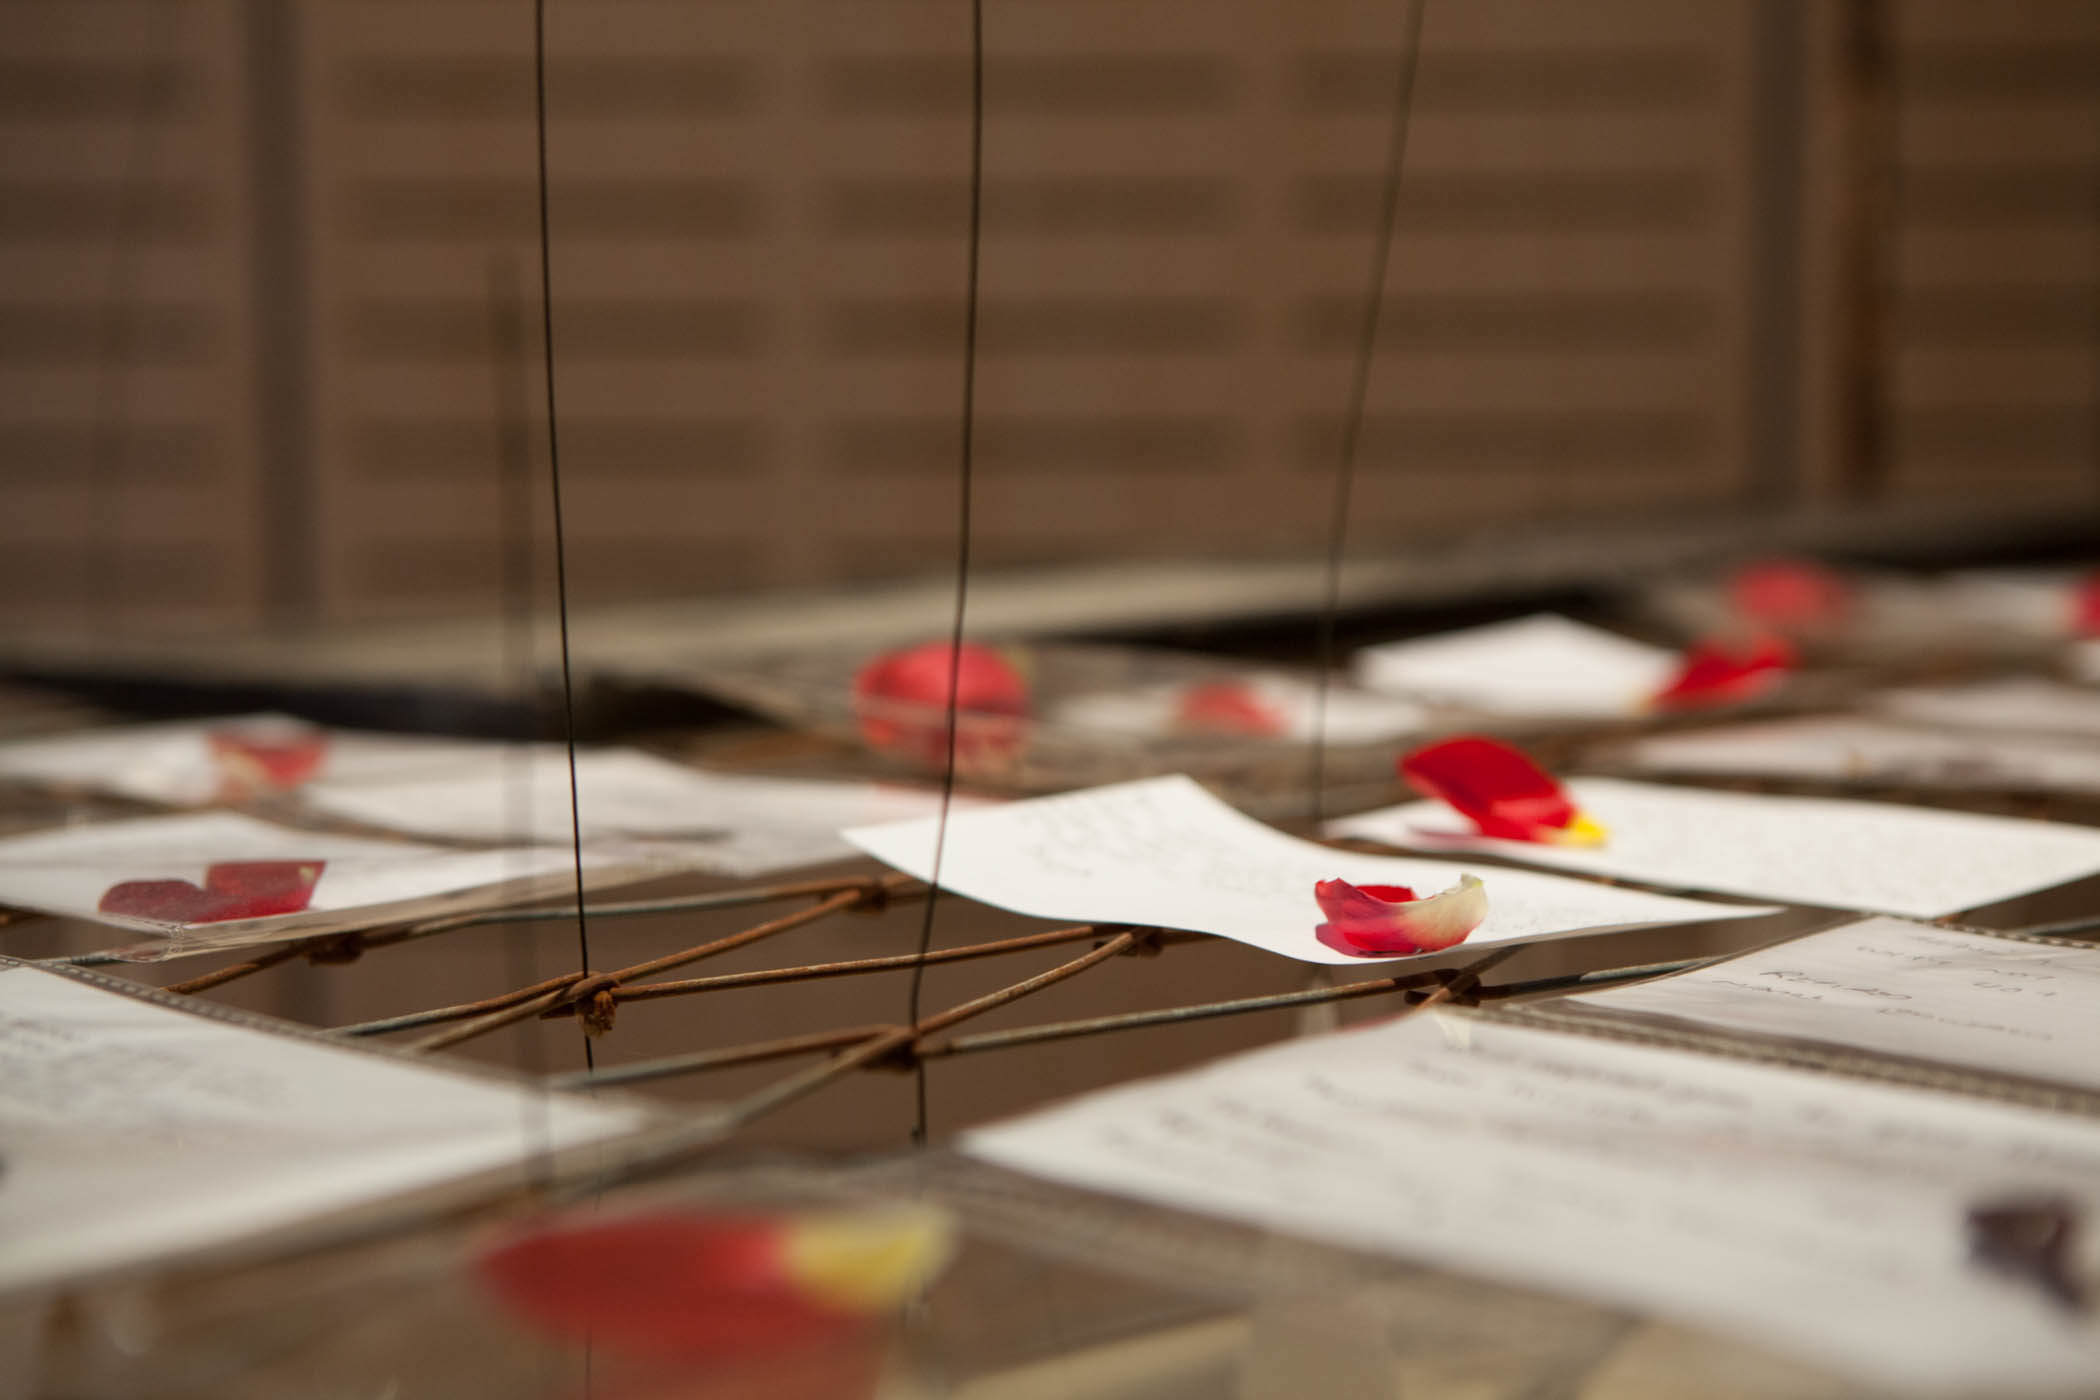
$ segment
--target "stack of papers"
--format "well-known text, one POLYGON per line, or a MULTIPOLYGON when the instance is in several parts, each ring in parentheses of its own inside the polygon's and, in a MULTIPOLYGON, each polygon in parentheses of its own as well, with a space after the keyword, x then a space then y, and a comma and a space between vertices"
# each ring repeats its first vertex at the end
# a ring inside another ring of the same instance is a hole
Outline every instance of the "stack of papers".
POLYGON ((1922 1393, 2088 1394, 2100 1369, 2100 1331, 2037 1283, 1979 1260, 1971 1213, 2042 1199, 2100 1219, 2100 1123, 2013 1106, 1522 1026, 1465 1015, 1430 1014, 1286 1044, 1191 1072, 1107 1091, 964 1137, 963 1150, 998 1164, 1064 1182, 1653 1313, 1797 1353, 1870 1383, 1922 1393))
POLYGON ((1631 717, 1674 676, 1680 661, 1676 654, 1550 613, 1368 648, 1355 654, 1357 682, 1370 689, 1512 717, 1602 719, 1631 717))
POLYGON ((195 806, 289 788, 326 778, 378 779, 500 752, 503 746, 486 742, 377 734, 328 729, 283 715, 263 713, 206 720, 114 727, 0 743, 0 778, 93 790, 167 805, 195 806))
POLYGON ((1333 832, 1408 847, 1481 851, 1544 866, 1684 888, 1844 909, 1940 917, 2100 873, 2100 829, 1874 802, 1732 793, 1587 777, 1565 784, 1576 802, 1608 830, 1608 840, 1592 847, 1484 839, 1443 803, 1421 801, 1333 822, 1333 832))
MULTIPOLYGON (((512 904, 574 890, 575 872, 571 852, 554 846, 471 851, 290 829, 228 811, 76 826, 0 840, 0 906, 30 909, 132 929, 164 940, 151 951, 170 956, 373 926, 381 923, 512 904)), ((586 854, 586 883, 599 885, 640 873, 586 854)))
MULTIPOLYGON (((741 877, 853 857, 856 851, 839 834, 840 828, 932 815, 939 807, 937 792, 866 782, 835 782, 705 773, 631 749, 581 751, 577 757, 575 788, 585 850, 606 860, 681 869, 703 869, 741 877)), ((308 805, 332 815, 416 835, 478 841, 534 841, 566 845, 572 841, 571 785, 566 754, 555 747, 509 753, 493 752, 476 761, 384 781, 344 780, 312 784, 303 794, 308 805)), ((961 811, 982 803, 957 796, 952 810, 961 811)))
POLYGON ((95 981, 0 961, 0 1128, 7 1168, 0 1194, 0 1292, 116 1269, 293 1225, 309 1217, 520 1163, 527 1158, 637 1132, 651 1121, 640 1107, 586 1100, 287 1033, 177 1010, 95 981))
POLYGON ((2078 945, 2053 946, 1876 917, 1787 942, 1670 978, 1581 997, 1582 1005, 1663 1015, 1726 1030, 1791 1036, 2100 1090, 2100 949, 2078 945))
POLYGON ((1977 731, 1938 731, 1867 719, 1806 717, 1654 736, 1631 742, 1620 752, 1634 766, 1658 772, 1824 780, 1842 782, 2100 794, 2100 747, 2050 738, 1977 731))
MULTIPOLYGON (((1185 776, 1176 776, 1115 785, 954 815, 948 823, 937 857, 940 887, 997 907, 1050 919, 1144 925, 1216 934, 1308 962, 1342 964, 1365 960, 1328 947, 1315 936, 1323 917, 1312 895, 1315 882, 1338 877, 1356 884, 1405 885, 1424 896, 1443 891, 1469 872, 1484 877, 1490 912, 1461 949, 1630 926, 1716 920, 1768 913, 1768 909, 1706 903, 1514 870, 1483 870, 1446 862, 1342 852, 1290 837, 1232 810, 1185 776)), ((920 879, 934 878, 938 832, 932 820, 850 830, 845 836, 864 851, 920 879)))

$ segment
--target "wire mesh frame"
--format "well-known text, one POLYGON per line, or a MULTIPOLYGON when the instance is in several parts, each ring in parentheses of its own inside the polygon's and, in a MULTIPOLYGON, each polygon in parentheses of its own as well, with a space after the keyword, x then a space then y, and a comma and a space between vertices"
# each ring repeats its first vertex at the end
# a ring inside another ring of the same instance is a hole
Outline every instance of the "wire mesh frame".
MULTIPOLYGON (((1240 1015, 1382 996, 1402 997, 1402 1014, 1441 1003, 1476 1004, 1552 996, 1684 971, 1712 959, 1684 959, 1496 984, 1482 979, 1522 945, 1499 946, 1463 966, 1387 975, 1321 987, 971 1033, 952 1033, 965 1022, 1122 957, 1156 956, 1209 935, 1120 925, 1079 924, 959 947, 660 980, 650 980, 840 914, 873 912, 930 896, 928 886, 892 873, 762 885, 682 898, 588 905, 591 918, 617 918, 813 901, 718 938, 610 971, 579 970, 482 999, 333 1028, 330 1034, 354 1039, 421 1029, 429 1033, 405 1047, 423 1053, 442 1051, 530 1019, 578 1018, 591 1037, 612 1033, 619 1005, 743 987, 784 984, 987 959, 1085 943, 1094 946, 1065 962, 906 1024, 884 1022, 822 1029, 546 1079, 549 1088, 570 1089, 626 1085, 817 1055, 828 1057, 752 1094, 729 1109, 729 1120, 739 1128, 846 1075, 864 1069, 902 1069, 940 1058, 1240 1015)), ((366 953, 474 926, 575 918, 574 906, 475 912, 391 928, 338 933, 290 942, 163 989, 170 994, 199 995, 302 956, 321 966, 354 962, 366 953)), ((2100 919, 2081 918, 2014 930, 2031 937, 2059 937, 2100 928, 2100 919)), ((107 956, 92 954, 59 961, 94 964, 107 956)))

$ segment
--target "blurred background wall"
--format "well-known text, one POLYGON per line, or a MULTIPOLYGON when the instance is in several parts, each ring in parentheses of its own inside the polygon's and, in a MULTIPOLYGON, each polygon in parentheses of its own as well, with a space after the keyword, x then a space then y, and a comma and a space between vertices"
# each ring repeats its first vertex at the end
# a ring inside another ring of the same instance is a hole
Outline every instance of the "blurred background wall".
MULTIPOLYGON (((1431 0, 1351 538, 1364 551, 1522 518, 1583 524, 1942 498, 2092 502, 2100 477, 2100 11, 2085 1, 1431 0)), ((9 0, 0 25, 0 620, 45 626, 298 624, 493 610, 503 594, 504 427, 526 423, 543 469, 531 17, 528 0, 9 0)), ((915 574, 950 566, 967 198, 968 9, 956 0, 551 0, 548 38, 554 305, 572 582, 579 600, 672 597, 915 574)), ((1369 264, 1403 8, 1391 0, 988 0, 978 557, 986 565, 1317 553, 1369 264)))

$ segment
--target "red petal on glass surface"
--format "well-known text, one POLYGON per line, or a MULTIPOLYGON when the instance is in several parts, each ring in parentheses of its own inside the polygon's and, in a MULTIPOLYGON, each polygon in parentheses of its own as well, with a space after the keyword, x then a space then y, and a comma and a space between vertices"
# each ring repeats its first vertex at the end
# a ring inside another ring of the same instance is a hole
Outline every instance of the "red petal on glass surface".
POLYGON ((1438 951, 1460 944, 1484 919, 1488 906, 1481 881, 1466 874, 1455 887, 1426 899, 1415 899, 1413 890, 1397 886, 1355 886, 1340 878, 1316 882, 1313 895, 1326 919, 1314 932, 1321 943, 1345 952, 1372 955, 1412 954, 1438 951))
POLYGON ((945 716, 950 694, 951 659, 955 676, 955 704, 959 715, 973 717, 957 725, 956 750, 958 763, 967 768, 988 766, 1017 752, 1026 734, 1021 722, 1030 711, 1027 681, 1001 651, 966 641, 957 652, 947 642, 932 642, 878 657, 861 668, 854 682, 855 711, 864 740, 873 748, 895 752, 933 767, 945 763, 949 735, 945 716))
POLYGON ((1434 743, 1403 756, 1397 763, 1401 776, 1425 795, 1444 801, 1472 821, 1484 836, 1523 841, 1556 841, 1581 815, 1561 785, 1524 753, 1501 741, 1477 735, 1464 735, 1434 743))
POLYGON ((300 912, 307 908, 326 862, 318 860, 281 860, 219 863, 208 868, 204 887, 179 879, 123 881, 107 889, 98 902, 98 911, 168 923, 189 925, 300 912))
POLYGON ((1746 564, 1730 579, 1729 596, 1737 614, 1761 626, 1785 629, 1826 628, 1842 621, 1850 605, 1850 589, 1842 577, 1828 567, 1808 559, 1773 559, 1746 564))
POLYGON ((217 912, 225 902, 223 896, 215 895, 186 880, 176 879, 123 881, 110 887, 99 899, 97 908, 101 912, 174 924, 206 922, 225 916, 217 912))
POLYGON ((1654 708, 1668 710, 1692 709, 1739 703, 1767 693, 1779 685, 1798 662, 1793 648, 1781 637, 1767 635, 1736 643, 1712 639, 1695 645, 1685 652, 1677 675, 1650 700, 1654 708))
POLYGON ((1182 692, 1175 721, 1180 728, 1211 733, 1224 733, 1276 738, 1286 732, 1286 717, 1243 681, 1224 680, 1192 685, 1182 692))
POLYGON ((866 1324, 863 1318, 819 1303, 797 1287, 784 1266, 785 1231, 777 1222, 658 1214, 598 1224, 548 1229, 482 1254, 475 1264, 482 1280, 510 1308, 547 1332, 650 1355, 743 1357, 795 1348, 850 1333, 866 1324))
POLYGON ((321 730, 301 731, 282 735, 248 732, 234 728, 211 731, 207 739, 232 797, 254 789, 290 789, 317 775, 326 756, 329 737, 321 730))

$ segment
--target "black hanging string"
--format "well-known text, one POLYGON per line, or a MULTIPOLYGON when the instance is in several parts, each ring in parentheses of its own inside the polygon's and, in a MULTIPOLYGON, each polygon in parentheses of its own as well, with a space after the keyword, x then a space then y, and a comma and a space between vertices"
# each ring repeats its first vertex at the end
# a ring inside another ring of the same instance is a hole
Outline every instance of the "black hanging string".
MULTIPOLYGON (((930 879, 937 893, 956 773, 961 648, 964 639, 970 562, 975 415, 975 385, 982 205, 983 83, 983 0, 971 0, 971 83, 969 200, 960 429, 957 568, 945 715, 946 731, 944 769, 930 879)), ((937 899, 930 896, 925 902, 918 946, 919 960, 914 964, 909 987, 907 1025, 918 1024, 926 958, 931 946, 937 899)), ((914 1145, 924 1145, 928 1131, 927 1077, 923 1061, 914 1068, 915 1094, 914 1145)))
POLYGON ((1316 826, 1323 814, 1326 765, 1326 715, 1348 521, 1371 371, 1380 333, 1391 244, 1394 236, 1426 0, 1408 0, 1403 20, 1402 44, 1397 63, 1392 121, 1365 308, 1355 358, 1351 388, 1344 415, 1329 530, 1323 601, 1318 630, 1318 668, 1310 775, 1310 815, 1316 826))
MULTIPOLYGON (((545 400, 547 422, 564 730, 567 755, 575 880, 579 968, 587 972, 591 966, 585 898, 578 786, 573 674, 571 655, 563 505, 556 405, 555 343, 552 306, 546 79, 545 0, 534 0, 534 42, 538 217, 545 400)), ((587 1068, 595 1068, 594 1048, 587 1031, 582 1039, 587 1068)))

